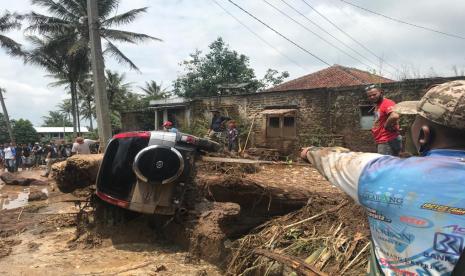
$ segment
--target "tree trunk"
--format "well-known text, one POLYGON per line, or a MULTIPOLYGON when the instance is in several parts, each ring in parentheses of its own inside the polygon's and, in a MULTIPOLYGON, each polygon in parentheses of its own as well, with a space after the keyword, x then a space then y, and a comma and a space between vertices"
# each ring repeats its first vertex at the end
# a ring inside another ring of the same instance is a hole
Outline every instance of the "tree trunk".
MULTIPOLYGON (((92 110, 92 106, 91 99, 89 95, 87 95, 87 105, 89 106, 87 106, 90 113, 89 114, 90 130, 91 131, 93 131, 93 121, 92 110)), ((89 93, 88 91, 87 93, 89 93)))
POLYGON ((77 129, 76 110, 76 83, 74 82, 70 82, 71 98, 71 108, 73 128, 73 140, 77 135, 77 129))
POLYGON ((10 139, 11 141, 9 142, 15 142, 14 136, 12 130, 10 123, 8 114, 6 106, 4 102, 3 94, 3 90, 4 89, 0 88, 0 99, 2 107, 5 120, 5 123, 7 127, 8 132, 9 132, 10 139))
POLYGON ((91 115, 89 119, 90 127, 90 131, 93 131, 93 119, 91 115))
POLYGON ((80 119, 79 102, 79 100, 76 94, 76 108, 77 120, 78 136, 81 136, 80 119))

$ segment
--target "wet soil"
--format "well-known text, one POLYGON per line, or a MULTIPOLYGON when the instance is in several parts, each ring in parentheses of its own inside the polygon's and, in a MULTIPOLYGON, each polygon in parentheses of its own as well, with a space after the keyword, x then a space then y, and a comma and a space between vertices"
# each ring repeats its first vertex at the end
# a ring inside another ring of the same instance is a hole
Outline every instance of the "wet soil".
MULTIPOLYGON (((251 231, 255 234, 262 230, 277 224, 289 224, 338 205, 346 199, 342 192, 328 183, 315 169, 309 166, 275 165, 260 165, 251 169, 203 166, 200 162, 197 178, 200 194, 206 197, 197 199, 195 210, 190 210, 184 217, 150 217, 123 211, 117 207, 100 208, 103 212, 92 212, 92 208, 83 213, 74 203, 80 200, 88 200, 92 190, 82 190, 67 194, 60 193, 52 180, 38 177, 40 171, 24 172, 27 177, 34 177, 47 181, 47 187, 21 187, 0 185, 0 242, 0 275, 221 275, 226 273, 232 257, 237 253, 235 242, 251 231), (30 192, 45 188, 49 199, 27 202, 30 192), (205 260, 218 266, 201 261, 205 260)), ((343 220, 344 233, 348 236, 366 236, 367 230, 362 211, 350 203, 350 208, 327 215, 307 225, 303 232, 315 233, 315 228, 327 231, 343 220)), ((251 253, 259 244, 252 248, 244 247, 251 253)), ((306 252, 300 252, 298 257, 305 256, 306 252)), ((286 246, 286 241, 276 246, 286 246)), ((359 250, 360 244, 352 250, 359 250)))

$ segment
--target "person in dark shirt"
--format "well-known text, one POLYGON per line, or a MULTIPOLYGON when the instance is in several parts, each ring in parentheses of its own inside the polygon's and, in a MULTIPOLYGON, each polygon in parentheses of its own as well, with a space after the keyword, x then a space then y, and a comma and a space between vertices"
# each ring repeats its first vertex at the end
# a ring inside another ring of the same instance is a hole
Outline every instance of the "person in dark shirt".
POLYGON ((24 170, 31 167, 31 150, 27 144, 22 144, 22 169, 24 170))
POLYGON ((219 110, 212 110, 212 115, 213 115, 209 130, 208 131, 208 137, 210 138, 214 138, 221 135, 225 130, 225 123, 230 120, 231 120, 231 118, 223 116, 220 114, 219 110))
POLYGON ((22 163, 22 147, 14 142, 12 144, 15 149, 15 163, 14 172, 18 172, 18 169, 21 167, 22 163))
POLYGON ((52 164, 56 162, 58 157, 58 151, 55 144, 52 141, 49 146, 48 144, 45 150, 46 156, 45 162, 46 160, 46 170, 43 176, 44 177, 48 177, 51 171, 51 168, 52 164))

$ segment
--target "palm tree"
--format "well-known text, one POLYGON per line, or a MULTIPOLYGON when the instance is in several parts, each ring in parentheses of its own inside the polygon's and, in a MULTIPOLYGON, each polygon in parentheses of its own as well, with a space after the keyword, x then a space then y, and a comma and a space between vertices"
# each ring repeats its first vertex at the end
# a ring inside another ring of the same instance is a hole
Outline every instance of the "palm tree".
POLYGON ((145 83, 145 87, 140 87, 141 90, 145 92, 146 96, 153 100, 168 98, 170 93, 167 90, 167 88, 161 88, 162 86, 162 82, 159 86, 156 81, 152 80, 153 81, 147 82, 145 83))
POLYGON ((66 120, 71 120, 71 116, 72 110, 71 100, 69 99, 64 99, 62 103, 57 106, 58 107, 58 111, 64 114, 66 114, 68 119, 66 120))
POLYGON ((25 52, 25 58, 26 62, 38 65, 44 68, 51 74, 47 75, 54 78, 58 81, 51 83, 51 86, 64 86, 70 91, 71 97, 71 112, 73 119, 73 131, 75 136, 80 125, 79 118, 77 92, 77 84, 90 69, 90 63, 89 56, 85 48, 80 48, 71 50, 77 38, 77 33, 73 36, 66 33, 59 33, 52 36, 44 35, 43 38, 36 36, 26 36, 33 46, 33 49, 25 52))
POLYGON ((44 116, 42 117, 44 121, 43 125, 41 126, 48 127, 61 127, 65 126, 69 127, 73 124, 65 117, 64 113, 63 113, 59 111, 49 111, 49 112, 48 116, 44 116))
MULTIPOLYGON (((89 41, 89 36, 86 0, 62 0, 58 1, 48 0, 31 0, 32 4, 40 6, 47 9, 51 16, 41 14, 32 12, 26 16, 30 23, 26 31, 39 33, 39 34, 51 36, 59 33, 71 36, 75 39, 73 44, 68 49, 70 53, 83 49, 88 55, 90 54, 89 41)), ((115 27, 133 22, 139 15, 147 11, 147 7, 131 10, 121 14, 114 15, 119 5, 120 0, 100 0, 98 3, 98 10, 100 26, 100 35, 106 42, 104 54, 114 57, 118 62, 127 64, 132 69, 139 70, 137 66, 126 56, 118 49, 114 42, 120 42, 136 44, 143 41, 152 40, 162 41, 160 39, 144 34, 114 29, 115 27)))
POLYGON ((88 78, 87 79, 80 81, 78 85, 78 94, 80 99, 80 103, 81 113, 83 117, 84 118, 89 120, 89 123, 90 131, 93 131, 93 119, 95 115, 94 94, 92 81, 88 78))
POLYGON ((10 38, 2 34, 8 31, 15 29, 20 29, 21 25, 19 21, 21 17, 15 14, 12 14, 7 11, 2 15, 0 17, 0 46, 6 50, 8 54, 13 55, 21 55, 22 51, 21 50, 21 45, 10 38))
POLYGON ((124 83, 125 79, 125 73, 121 74, 117 72, 113 72, 110 70, 106 70, 106 87, 109 104, 111 110, 120 112, 127 109, 127 105, 126 100, 132 84, 130 83, 124 83))

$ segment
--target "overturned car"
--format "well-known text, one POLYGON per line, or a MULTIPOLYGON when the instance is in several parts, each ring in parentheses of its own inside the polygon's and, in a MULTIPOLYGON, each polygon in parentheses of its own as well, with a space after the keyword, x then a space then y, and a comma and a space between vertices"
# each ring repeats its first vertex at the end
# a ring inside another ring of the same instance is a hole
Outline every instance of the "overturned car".
POLYGON ((96 195, 105 202, 124 208, 141 213, 152 214, 173 215, 186 207, 186 195, 191 189, 195 189, 193 179, 195 175, 195 161, 201 151, 208 152, 219 150, 220 145, 210 140, 196 137, 188 134, 156 131, 145 131, 143 132, 130 132, 117 134, 110 141, 107 147, 98 173, 96 195))

